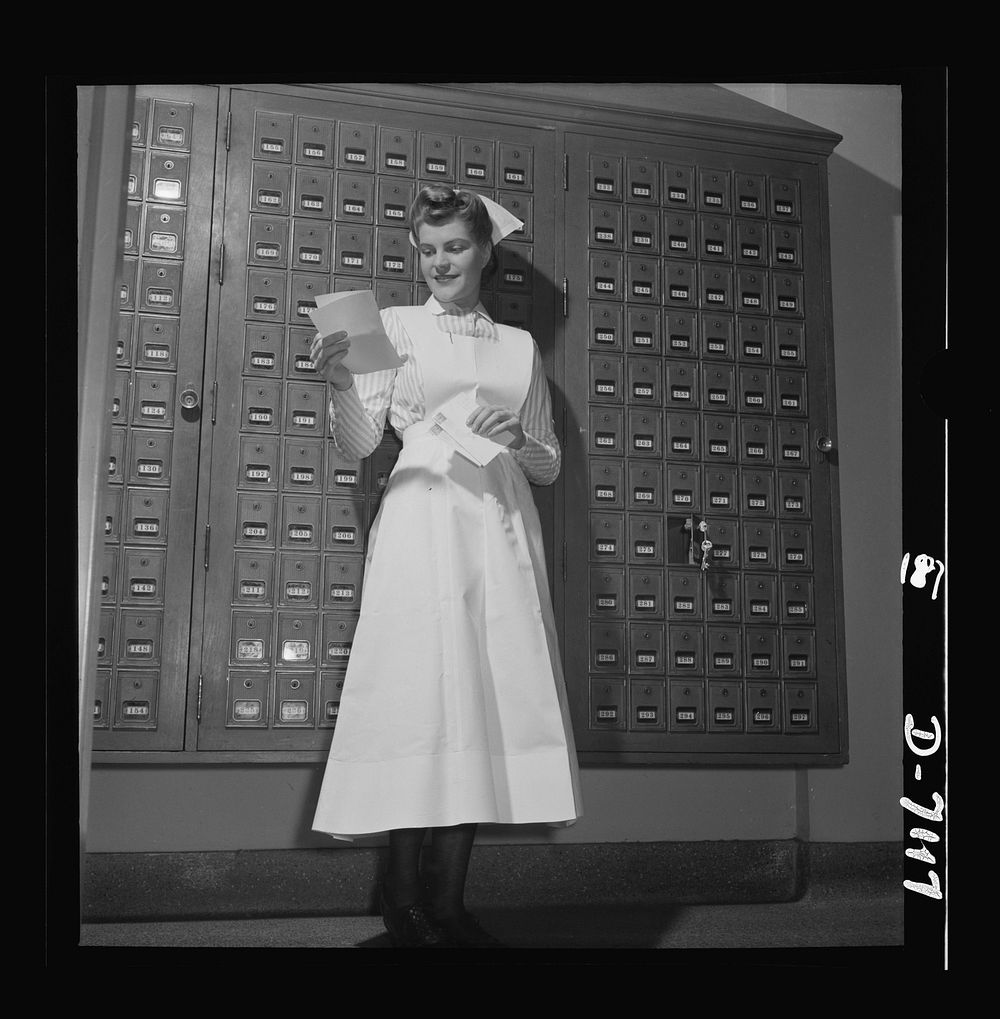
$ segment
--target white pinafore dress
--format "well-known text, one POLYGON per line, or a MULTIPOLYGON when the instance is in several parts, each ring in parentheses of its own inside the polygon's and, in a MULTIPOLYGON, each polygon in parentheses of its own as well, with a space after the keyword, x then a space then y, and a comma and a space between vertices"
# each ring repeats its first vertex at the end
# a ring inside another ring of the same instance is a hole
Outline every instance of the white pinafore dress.
POLYGON ((531 378, 533 342, 528 332, 498 325, 500 341, 441 332, 425 307, 394 309, 411 340, 423 381, 426 419, 409 426, 371 530, 360 614, 344 684, 337 723, 312 828, 346 840, 399 828, 448 826, 469 822, 571 824, 582 814, 577 762, 549 591, 540 524, 529 484, 511 453, 504 451, 483 468, 466 459, 432 423, 433 413, 459 392, 473 392, 480 402, 522 408, 531 378))

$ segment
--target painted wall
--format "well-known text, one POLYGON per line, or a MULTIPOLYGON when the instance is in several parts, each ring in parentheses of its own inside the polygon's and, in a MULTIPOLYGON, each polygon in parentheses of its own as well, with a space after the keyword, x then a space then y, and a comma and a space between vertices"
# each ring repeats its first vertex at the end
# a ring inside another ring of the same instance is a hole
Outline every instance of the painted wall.
MULTIPOLYGON (((585 768, 582 777, 586 816, 568 830, 525 826, 481 830, 480 841, 496 843, 658 841, 807 838, 816 841, 892 841, 901 839, 902 620, 898 569, 901 545, 901 439, 900 92, 892 86, 768 84, 727 84, 733 91, 845 136, 830 161, 831 238, 844 566, 850 764, 836 769, 585 768)), ((96 768, 91 785, 89 850, 93 852, 271 849, 348 846, 309 831, 322 771, 321 765, 96 768)), ((589 101, 657 109, 667 101, 670 85, 523 86, 523 91, 553 96, 585 92, 589 101)))

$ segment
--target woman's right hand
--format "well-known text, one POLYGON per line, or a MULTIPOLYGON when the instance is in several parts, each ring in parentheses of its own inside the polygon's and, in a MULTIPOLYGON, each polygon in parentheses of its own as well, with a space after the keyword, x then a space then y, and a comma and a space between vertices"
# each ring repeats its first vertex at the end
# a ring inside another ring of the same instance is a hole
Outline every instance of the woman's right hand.
POLYGON ((311 358, 317 371, 335 388, 341 390, 349 389, 353 383, 353 374, 342 363, 350 347, 347 331, 340 331, 324 337, 317 333, 310 349, 311 358))

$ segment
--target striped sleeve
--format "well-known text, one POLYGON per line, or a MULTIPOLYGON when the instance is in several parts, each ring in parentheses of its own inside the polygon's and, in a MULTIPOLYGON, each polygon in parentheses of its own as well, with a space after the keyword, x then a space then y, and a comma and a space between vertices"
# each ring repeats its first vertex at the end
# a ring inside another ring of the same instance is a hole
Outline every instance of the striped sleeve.
POLYGON ((552 417, 551 397, 548 383, 537 344, 533 343, 533 360, 531 382, 520 416, 526 439, 525 445, 521 449, 511 451, 529 482, 539 485, 551 485, 558 477, 561 466, 561 448, 555 433, 552 417))

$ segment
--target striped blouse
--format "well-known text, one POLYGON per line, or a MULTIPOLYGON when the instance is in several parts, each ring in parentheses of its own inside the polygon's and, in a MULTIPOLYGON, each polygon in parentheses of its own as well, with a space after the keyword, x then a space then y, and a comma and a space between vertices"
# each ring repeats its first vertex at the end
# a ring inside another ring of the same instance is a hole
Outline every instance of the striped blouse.
MULTIPOLYGON (((386 418, 399 436, 410 425, 423 419, 426 411, 422 378, 411 341, 391 307, 381 312, 387 334, 399 354, 409 356, 402 368, 355 375, 352 387, 340 391, 329 385, 331 442, 347 457, 358 459, 368 456, 380 443, 386 418)), ((519 414, 526 441, 520 450, 509 450, 529 481, 539 485, 550 485, 558 476, 561 464, 561 450, 553 427, 550 392, 537 344, 533 343, 533 366, 528 392, 519 414)), ((469 312, 445 308, 432 296, 426 303, 442 333, 479 336, 499 341, 497 328, 481 303, 469 312)))

